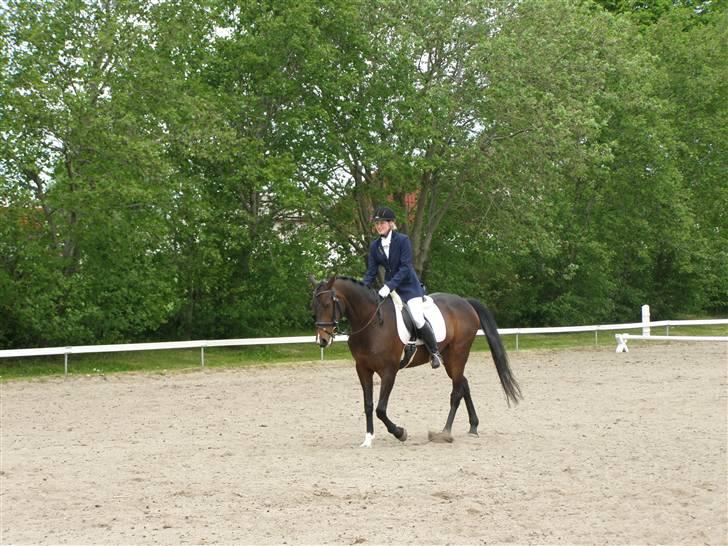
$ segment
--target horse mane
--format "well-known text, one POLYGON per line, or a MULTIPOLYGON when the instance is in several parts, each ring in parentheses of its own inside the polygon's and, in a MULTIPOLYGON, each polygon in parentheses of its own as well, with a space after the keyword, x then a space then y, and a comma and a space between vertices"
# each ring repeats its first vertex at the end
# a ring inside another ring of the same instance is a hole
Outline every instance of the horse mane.
POLYGON ((337 276, 336 278, 340 280, 349 281, 353 283, 357 284, 366 288, 369 288, 362 281, 356 278, 349 276, 337 276))
POLYGON ((365 290, 368 296, 373 300, 376 293, 374 289, 371 288, 358 279, 350 276, 336 276, 336 279, 348 282, 357 285, 365 290))

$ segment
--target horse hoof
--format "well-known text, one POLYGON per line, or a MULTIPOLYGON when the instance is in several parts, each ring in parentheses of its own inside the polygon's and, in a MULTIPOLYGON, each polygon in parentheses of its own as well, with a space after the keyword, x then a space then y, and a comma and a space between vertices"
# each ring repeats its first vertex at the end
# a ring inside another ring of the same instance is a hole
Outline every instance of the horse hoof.
POLYGON ((401 429, 401 433, 399 437, 398 435, 398 439, 402 442, 405 442, 407 439, 407 433, 406 429, 402 428, 401 429))
POLYGON ((453 438, 452 434, 448 431, 437 432, 429 431, 428 436, 429 441, 436 443, 453 443, 453 438))
POLYGON ((467 433, 471 436, 475 437, 479 437, 477 430, 472 429, 467 433))

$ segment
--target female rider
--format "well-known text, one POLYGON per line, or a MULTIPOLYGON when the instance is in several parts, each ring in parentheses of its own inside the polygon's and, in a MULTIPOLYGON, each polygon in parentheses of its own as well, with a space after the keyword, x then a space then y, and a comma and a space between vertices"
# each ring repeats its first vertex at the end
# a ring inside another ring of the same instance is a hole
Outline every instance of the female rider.
POLYGON ((395 289, 409 309, 420 337, 430 352, 432 368, 438 368, 442 362, 433 330, 424 317, 424 291, 412 263, 412 245, 407 235, 399 233, 396 228, 394 211, 387 207, 378 207, 375 212, 373 219, 379 237, 371 243, 368 259, 368 267, 363 280, 364 284, 371 286, 377 275, 379 265, 385 268, 385 283, 378 292, 380 297, 385 298, 395 289))

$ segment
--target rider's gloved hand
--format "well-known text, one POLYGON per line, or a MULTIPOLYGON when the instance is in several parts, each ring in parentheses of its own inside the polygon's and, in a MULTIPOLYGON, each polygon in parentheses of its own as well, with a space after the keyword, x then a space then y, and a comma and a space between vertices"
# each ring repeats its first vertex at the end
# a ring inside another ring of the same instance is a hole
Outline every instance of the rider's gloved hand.
POLYGON ((381 298, 385 298, 389 295, 391 291, 389 287, 385 284, 379 291, 378 293, 381 298))

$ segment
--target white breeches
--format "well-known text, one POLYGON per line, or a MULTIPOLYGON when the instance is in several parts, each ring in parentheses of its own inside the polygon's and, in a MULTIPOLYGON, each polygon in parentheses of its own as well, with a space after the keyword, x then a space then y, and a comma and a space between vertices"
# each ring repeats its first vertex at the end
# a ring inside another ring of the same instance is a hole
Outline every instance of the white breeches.
POLYGON ((415 324, 416 328, 419 329, 423 327, 425 323, 424 312, 424 303, 422 297, 416 297, 407 301, 407 305, 409 309, 415 324))

